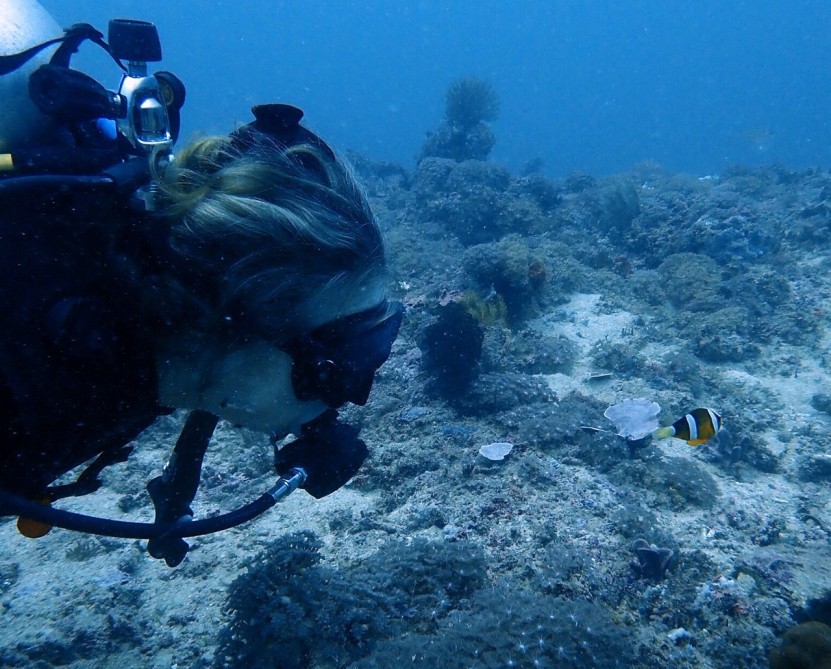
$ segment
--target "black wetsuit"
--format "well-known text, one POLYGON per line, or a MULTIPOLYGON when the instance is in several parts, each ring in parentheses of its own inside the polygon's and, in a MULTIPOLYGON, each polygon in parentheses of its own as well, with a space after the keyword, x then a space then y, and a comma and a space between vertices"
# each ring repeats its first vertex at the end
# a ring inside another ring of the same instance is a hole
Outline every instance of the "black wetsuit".
POLYGON ((0 487, 28 497, 37 497, 59 476, 96 455, 123 447, 166 410, 158 406, 154 352, 135 322, 135 295, 121 278, 130 272, 117 265, 118 254, 111 251, 125 240, 119 220, 132 215, 125 206, 82 189, 39 187, 12 193, 0 193, 0 306, 4 319, 0 337, 0 487))

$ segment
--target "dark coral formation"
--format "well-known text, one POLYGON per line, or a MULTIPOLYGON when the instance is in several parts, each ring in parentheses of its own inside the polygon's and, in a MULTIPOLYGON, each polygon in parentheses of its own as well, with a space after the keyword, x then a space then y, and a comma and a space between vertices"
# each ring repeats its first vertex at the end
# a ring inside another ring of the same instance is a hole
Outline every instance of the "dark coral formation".
POLYGON ((658 581, 662 581, 673 560, 675 553, 670 547, 660 547, 655 544, 651 544, 642 537, 633 541, 632 548, 636 555, 636 560, 630 564, 635 572, 639 577, 658 581))
POLYGON ((220 636, 215 665, 224 669, 253 666, 286 669, 308 669, 326 666, 357 666, 352 663, 373 651, 375 644, 406 631, 429 632, 465 599, 484 584, 484 561, 480 548, 464 543, 429 542, 419 538, 414 543, 394 542, 362 564, 346 571, 334 570, 323 562, 321 540, 310 531, 281 536, 246 566, 247 570, 231 584, 227 604, 231 621, 220 636))
POLYGON ((504 168, 477 160, 469 160, 459 163, 439 158, 429 158, 421 161, 414 177, 414 190, 421 203, 422 216, 426 219, 438 221, 467 245, 492 241, 514 230, 527 227, 527 221, 522 220, 535 212, 532 208, 522 206, 523 200, 508 195, 507 191, 511 180, 510 175, 504 168))
POLYGON ((478 364, 481 357, 484 332, 480 323, 458 302, 452 302, 444 306, 439 307, 436 320, 425 328, 421 336, 420 347, 423 353, 423 366, 431 381, 431 388, 437 395, 446 399, 453 399, 462 395, 478 372, 478 364))
POLYGON ((355 666, 364 669, 382 669, 403 665, 462 669, 473 666, 486 668, 547 666, 580 669, 596 668, 613 669, 633 666, 635 651, 631 633, 613 620, 601 605, 585 601, 551 598, 503 586, 482 591, 472 600, 470 610, 456 611, 438 625, 437 632, 430 634, 412 634, 385 643, 370 657, 355 666))

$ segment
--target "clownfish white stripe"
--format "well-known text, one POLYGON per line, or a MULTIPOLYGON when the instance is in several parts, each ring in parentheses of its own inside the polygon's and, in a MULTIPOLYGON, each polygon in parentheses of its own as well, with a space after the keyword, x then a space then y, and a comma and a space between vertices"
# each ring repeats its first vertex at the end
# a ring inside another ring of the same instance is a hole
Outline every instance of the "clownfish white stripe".
POLYGON ((698 427, 694 417, 690 414, 686 414, 684 418, 685 418, 688 428, 689 440, 693 441, 698 439, 698 427))
POLYGON ((716 433, 721 429, 721 419, 715 412, 708 408, 707 411, 713 428, 716 433))

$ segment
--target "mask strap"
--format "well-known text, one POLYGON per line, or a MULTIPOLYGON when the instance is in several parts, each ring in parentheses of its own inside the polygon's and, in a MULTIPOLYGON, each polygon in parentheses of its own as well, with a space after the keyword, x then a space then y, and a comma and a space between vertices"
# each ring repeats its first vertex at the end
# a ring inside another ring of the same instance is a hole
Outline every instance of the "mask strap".
POLYGON ((236 130, 231 136, 233 145, 240 150, 244 152, 255 148, 261 144, 256 135, 263 134, 269 137, 277 144, 278 148, 285 149, 298 144, 309 144, 318 148, 330 158, 336 160, 333 150, 319 136, 299 124, 304 114, 302 110, 289 104, 271 104, 255 105, 251 110, 255 118, 254 121, 236 130))

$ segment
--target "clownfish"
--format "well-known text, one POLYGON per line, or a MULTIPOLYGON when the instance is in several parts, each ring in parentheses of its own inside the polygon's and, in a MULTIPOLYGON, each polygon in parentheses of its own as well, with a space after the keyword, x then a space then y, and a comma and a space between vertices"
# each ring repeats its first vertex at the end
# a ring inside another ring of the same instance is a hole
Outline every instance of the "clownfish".
POLYGON ((657 429, 653 433, 653 437, 659 439, 674 437, 684 440, 691 446, 701 445, 709 441, 722 429, 723 423, 720 415, 708 408, 696 408, 675 422, 670 426, 657 429))

